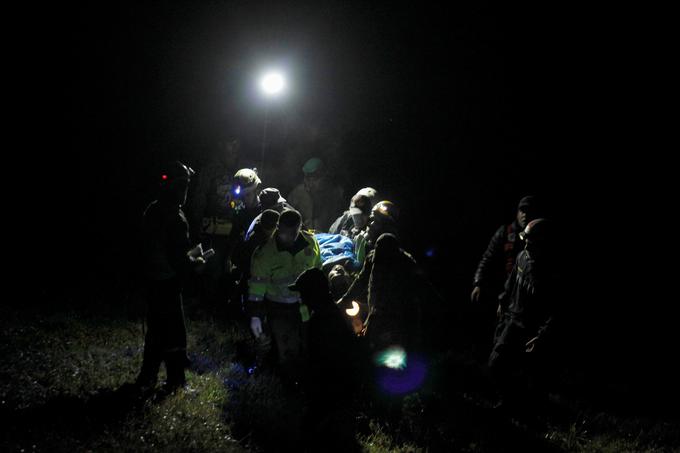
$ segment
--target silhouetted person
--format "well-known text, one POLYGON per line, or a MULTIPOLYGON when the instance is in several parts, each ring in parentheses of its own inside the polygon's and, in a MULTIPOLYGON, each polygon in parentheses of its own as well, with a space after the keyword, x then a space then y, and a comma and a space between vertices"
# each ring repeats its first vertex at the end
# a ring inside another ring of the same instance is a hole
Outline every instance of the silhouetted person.
POLYGON ((374 249, 369 254, 359 275, 347 292, 339 302, 341 308, 348 309, 352 308, 352 302, 367 303, 368 316, 364 323, 368 343, 371 351, 377 352, 393 345, 398 345, 408 350, 420 349, 422 342, 422 302, 429 288, 425 283, 413 257, 401 248, 395 235, 385 232, 377 240, 374 249))
POLYGON ((489 367, 498 388, 503 405, 510 408, 529 407, 537 396, 546 396, 536 391, 545 385, 550 369, 550 356, 555 353, 555 320, 563 306, 562 295, 565 289, 561 284, 557 258, 554 247, 556 235, 553 224, 549 220, 537 219, 529 223, 522 234, 526 246, 518 257, 508 280, 498 308, 500 318, 496 330, 493 349, 489 357, 489 367))
POLYGON ((473 320, 475 327, 471 333, 476 345, 482 344, 481 350, 485 358, 489 347, 488 340, 493 332, 495 313, 499 295, 502 291, 504 285, 512 270, 517 256, 522 250, 524 245, 519 235, 529 222, 539 217, 542 211, 537 198, 533 196, 525 196, 519 202, 514 221, 508 224, 500 226, 492 237, 478 264, 474 279, 471 300, 477 305, 474 309, 477 317, 473 320))
POLYGON ((311 425, 311 442, 313 446, 333 451, 345 451, 356 447, 351 408, 352 399, 358 384, 358 357, 356 340, 341 310, 331 298, 328 279, 321 269, 314 268, 304 271, 289 288, 300 293, 302 301, 311 310, 311 317, 308 323, 307 360, 305 386, 308 403, 307 423, 311 425))
POLYGON ((144 274, 146 279, 148 310, 146 320, 147 325, 142 366, 136 382, 140 389, 149 389, 155 385, 161 363, 165 362, 167 374, 166 389, 171 390, 186 384, 184 370, 188 363, 186 352, 186 331, 182 303, 182 285, 193 262, 204 263, 203 258, 196 253, 190 254, 189 228, 182 209, 185 202, 192 170, 179 162, 175 162, 165 169, 160 176, 161 188, 159 198, 147 207, 144 214, 142 232, 144 240, 143 260, 144 274))
POLYGON ((315 157, 308 160, 302 168, 304 176, 303 182, 293 189, 288 197, 289 202, 301 213, 303 225, 317 232, 327 232, 339 212, 341 212, 346 203, 343 196, 343 190, 338 186, 334 185, 323 162, 315 157))
POLYGON ((476 303, 486 293, 491 293, 488 299, 493 299, 495 307, 496 297, 512 270, 517 256, 522 250, 523 246, 519 233, 523 231, 529 222, 541 216, 542 211, 535 196, 525 196, 519 202, 515 218, 510 224, 500 226, 492 237, 477 267, 473 284, 474 288, 470 298, 476 303))

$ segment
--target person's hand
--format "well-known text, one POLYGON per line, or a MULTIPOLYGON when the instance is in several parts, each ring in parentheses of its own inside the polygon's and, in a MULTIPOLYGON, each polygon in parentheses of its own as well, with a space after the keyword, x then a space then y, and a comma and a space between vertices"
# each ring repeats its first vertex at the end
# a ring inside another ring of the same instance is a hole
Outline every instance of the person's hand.
POLYGON ((480 294, 481 293, 481 289, 479 286, 475 286, 471 294, 471 300, 474 304, 475 303, 479 302, 480 294))
POLYGON ((531 338, 526 344, 526 350, 524 350, 528 353, 530 353, 534 351, 537 340, 538 342, 539 337, 538 336, 531 338))
POLYGON ((499 321, 503 316, 503 312, 502 305, 499 303, 498 305, 496 314, 499 321))
POLYGON ((259 338, 262 334, 263 333, 262 324, 260 318, 256 317, 251 317, 250 323, 250 327, 252 332, 256 338, 259 338))

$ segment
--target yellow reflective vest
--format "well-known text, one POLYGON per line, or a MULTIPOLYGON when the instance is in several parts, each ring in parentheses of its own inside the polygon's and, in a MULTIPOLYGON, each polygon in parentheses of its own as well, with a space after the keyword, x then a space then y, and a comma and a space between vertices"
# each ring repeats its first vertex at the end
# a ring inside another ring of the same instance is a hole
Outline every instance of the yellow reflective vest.
POLYGON ((320 269, 322 265, 319 245, 313 234, 302 230, 291 251, 287 250, 280 250, 277 244, 275 235, 264 244, 257 248, 253 254, 251 264, 251 276, 249 282, 249 303, 256 303, 266 299, 270 301, 291 304, 300 302, 300 293, 289 290, 288 286, 294 283, 298 276, 305 270, 315 267, 320 269))

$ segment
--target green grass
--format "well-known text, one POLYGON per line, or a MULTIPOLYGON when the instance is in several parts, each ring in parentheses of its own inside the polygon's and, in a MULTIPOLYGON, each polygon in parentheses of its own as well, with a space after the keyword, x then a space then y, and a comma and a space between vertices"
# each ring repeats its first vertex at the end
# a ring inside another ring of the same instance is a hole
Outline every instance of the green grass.
MULTIPOLYGON (((235 324, 207 319, 187 321, 189 349, 198 365, 187 373, 189 388, 158 400, 148 399, 120 406, 124 384, 133 382, 141 364, 143 341, 141 323, 114 317, 83 316, 74 313, 45 315, 35 313, 3 311, 0 350, 4 365, 0 371, 0 410, 5 420, 0 446, 2 451, 227 451, 291 449, 305 442, 308 427, 304 426, 304 405, 301 398, 287 391, 276 376, 266 374, 251 376, 234 362, 237 342, 251 341, 247 331, 235 324)), ((357 430, 357 441, 365 452, 493 451, 494 427, 476 422, 485 418, 485 409, 469 409, 483 414, 477 420, 455 405, 447 407, 443 417, 428 409, 439 396, 416 394, 404 399, 397 422, 381 419, 363 407, 356 410, 366 420, 357 430)), ((530 436, 562 451, 643 452, 672 452, 678 427, 670 423, 642 419, 618 418, 609 414, 595 413, 584 407, 571 407, 570 420, 550 423, 530 436)))

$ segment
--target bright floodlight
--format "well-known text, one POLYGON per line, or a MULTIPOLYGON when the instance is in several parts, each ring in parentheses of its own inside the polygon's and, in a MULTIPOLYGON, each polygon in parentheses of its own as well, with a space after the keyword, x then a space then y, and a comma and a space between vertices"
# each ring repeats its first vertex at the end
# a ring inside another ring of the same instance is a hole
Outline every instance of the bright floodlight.
POLYGON ((285 87, 285 79, 281 73, 271 72, 266 74, 261 78, 260 83, 261 88, 266 95, 273 96, 281 93, 285 87))

